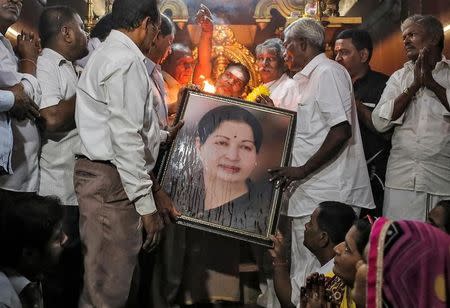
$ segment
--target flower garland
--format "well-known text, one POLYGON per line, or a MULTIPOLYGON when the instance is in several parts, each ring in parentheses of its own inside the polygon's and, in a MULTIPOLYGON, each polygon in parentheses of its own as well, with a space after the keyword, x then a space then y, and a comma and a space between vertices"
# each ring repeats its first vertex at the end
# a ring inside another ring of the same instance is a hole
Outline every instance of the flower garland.
POLYGON ((256 98, 261 95, 264 95, 269 96, 270 94, 270 90, 265 85, 262 85, 255 87, 247 96, 245 99, 248 101, 252 102, 256 102, 256 98))

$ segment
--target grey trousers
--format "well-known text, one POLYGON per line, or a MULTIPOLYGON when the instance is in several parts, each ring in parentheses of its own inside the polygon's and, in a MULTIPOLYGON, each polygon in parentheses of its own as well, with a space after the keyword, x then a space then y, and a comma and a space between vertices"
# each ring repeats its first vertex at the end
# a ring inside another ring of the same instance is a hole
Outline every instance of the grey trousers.
POLYGON ((136 212, 134 204, 129 200, 123 188, 120 177, 114 165, 102 162, 96 162, 81 158, 76 160, 74 176, 74 185, 79 205, 80 217, 79 222, 85 270, 84 277, 84 284, 80 300, 79 307, 113 308, 125 307, 128 301, 134 272, 138 260, 138 256, 142 243, 142 227, 139 214, 136 212))

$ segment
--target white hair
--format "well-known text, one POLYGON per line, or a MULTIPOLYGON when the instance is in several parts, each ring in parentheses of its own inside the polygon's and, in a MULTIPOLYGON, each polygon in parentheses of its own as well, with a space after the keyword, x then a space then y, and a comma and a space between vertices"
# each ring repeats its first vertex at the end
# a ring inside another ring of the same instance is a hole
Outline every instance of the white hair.
POLYGON ((285 37, 289 36, 295 39, 305 39, 312 46, 316 48, 320 51, 324 51, 324 46, 325 32, 324 28, 319 22, 314 19, 310 18, 300 18, 288 26, 284 31, 285 37))
POLYGON ((256 55, 258 55, 264 51, 267 50, 271 51, 278 57, 281 62, 283 61, 283 55, 285 51, 285 49, 281 40, 282 39, 276 38, 271 38, 256 46, 255 51, 256 55))

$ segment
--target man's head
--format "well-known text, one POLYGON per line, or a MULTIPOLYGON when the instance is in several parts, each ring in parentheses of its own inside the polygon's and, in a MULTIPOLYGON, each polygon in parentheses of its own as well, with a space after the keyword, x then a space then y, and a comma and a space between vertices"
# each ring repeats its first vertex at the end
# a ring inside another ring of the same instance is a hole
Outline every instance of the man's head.
POLYGON ((68 61, 74 61, 82 58, 88 54, 87 43, 87 36, 84 30, 84 25, 79 15, 71 8, 67 6, 53 6, 45 9, 40 16, 39 25, 39 35, 41 39, 42 48, 51 48, 64 56, 68 61))
POLYGON ((248 83, 250 80, 250 74, 246 66, 240 63, 236 63, 231 62, 227 66, 225 70, 218 78, 215 85, 217 94, 227 96, 239 98, 242 96, 248 83))
POLYGON ((369 63, 372 55, 373 47, 372 41, 369 33, 365 30, 353 29, 348 29, 339 33, 336 39, 334 48, 335 60, 346 68, 353 80, 363 76, 369 68, 369 63))
POLYGON ((433 225, 445 232, 449 234, 450 234, 450 200, 443 200, 439 202, 438 202, 434 208, 429 212, 428 218, 428 222, 433 225))
POLYGON ((333 251, 333 247, 344 241, 346 234, 356 219, 356 215, 351 206, 339 202, 329 201, 321 203, 313 213, 309 222, 305 225, 304 238, 304 244, 313 254, 317 255, 323 253, 324 250, 333 251))
POLYGON ((177 43, 172 45, 172 52, 162 64, 162 69, 169 74, 182 85, 187 85, 191 80, 193 72, 194 66, 194 59, 192 54, 192 50, 188 47, 182 44, 177 43))
POLYGON ((444 46, 444 35, 442 23, 436 18, 430 15, 414 15, 409 17, 402 23, 401 27, 402 35, 407 57, 411 60, 415 61, 417 58, 421 49, 425 47, 435 50, 441 53, 444 46))
POLYGON ((0 0, 0 31, 4 34, 9 26, 10 26, 15 23, 18 19, 20 15, 23 3, 23 0, 0 0))
POLYGON ((256 63, 262 79, 263 83, 267 83, 279 79, 286 70, 286 67, 283 56, 285 52, 285 50, 280 39, 276 38, 272 38, 274 39, 269 39, 264 42, 256 47, 256 63))
POLYGON ((2 203, 0 206, 0 245, 2 252, 0 255, 0 267, 7 268, 11 268, 30 279, 34 278, 41 274, 57 262, 67 238, 62 229, 63 207, 57 198, 39 196, 35 194, 12 195, 7 202, 2 195, 2 203))
POLYGON ((309 18, 300 18, 288 26, 284 31, 284 40, 283 45, 286 49, 285 57, 285 61, 290 71, 295 72, 299 72, 318 54, 324 52, 324 44, 325 32, 323 26, 316 20, 309 18))
POLYGON ((160 30, 160 24, 161 22, 160 15, 156 0, 115 0, 112 9, 112 17, 113 29, 121 31, 127 34, 140 49, 145 53, 148 47, 155 41, 156 37, 160 30))
POLYGON ((163 63, 172 52, 172 46, 175 36, 176 29, 174 24, 167 15, 161 14, 161 24, 160 31, 154 43, 150 48, 148 55, 151 60, 156 63, 159 64, 163 63))

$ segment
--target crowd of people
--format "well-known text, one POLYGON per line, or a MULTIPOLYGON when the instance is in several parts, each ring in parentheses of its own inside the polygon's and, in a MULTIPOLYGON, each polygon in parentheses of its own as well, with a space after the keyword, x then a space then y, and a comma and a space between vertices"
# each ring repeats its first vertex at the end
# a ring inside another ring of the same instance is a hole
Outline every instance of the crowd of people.
MULTIPOLYGON (((216 79, 213 75, 212 52, 213 14, 202 4, 195 18, 201 28, 197 60, 188 46, 175 42, 176 26, 169 17, 159 12, 157 0, 115 0, 111 12, 100 19, 88 38, 78 12, 67 6, 47 6, 39 18, 39 34, 21 32, 14 47, 4 34, 20 18, 23 0, 0 0, 0 248, 0 307, 208 307, 242 301, 239 267, 241 242, 175 224, 181 213, 157 179, 162 157, 184 123, 175 119, 182 91, 188 86, 196 92, 204 79, 214 80, 218 95, 244 99, 251 76, 247 66, 232 61, 216 79)), ((255 103, 290 110, 297 114, 290 166, 267 170, 270 180, 282 190, 289 207, 281 213, 279 229, 272 237, 273 249, 250 248, 259 269, 261 293, 257 303, 263 307, 449 307, 450 287, 450 63, 443 54, 444 34, 442 22, 430 15, 412 15, 401 23, 402 40, 408 61, 391 76, 371 70, 372 40, 367 30, 348 29, 339 33, 334 42, 334 60, 325 55, 325 31, 323 25, 312 18, 300 18, 286 27, 282 39, 272 38, 255 47, 256 69, 271 94, 258 96, 255 103)), ((245 130, 250 155, 257 155, 260 129, 250 113, 245 120, 223 117, 238 107, 221 106, 204 115, 217 118, 213 131, 245 130)), ((205 167, 203 178, 205 212, 223 204, 209 190, 208 171, 205 167)), ((197 148, 202 159, 209 136, 198 132, 197 148)), ((236 196, 249 194, 245 175, 236 196)), ((238 153, 232 158, 223 153, 224 160, 243 159, 238 153)))

